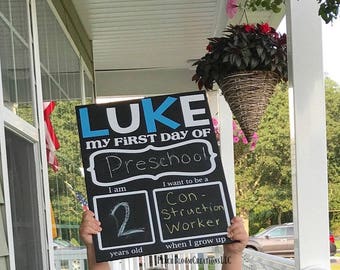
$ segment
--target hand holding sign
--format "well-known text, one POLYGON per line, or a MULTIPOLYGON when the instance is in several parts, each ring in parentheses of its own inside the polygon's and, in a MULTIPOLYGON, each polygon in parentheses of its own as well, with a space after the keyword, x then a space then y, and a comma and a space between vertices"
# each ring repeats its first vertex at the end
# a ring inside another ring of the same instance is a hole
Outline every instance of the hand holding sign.
MULTIPOLYGON (((243 225, 242 219, 238 217, 234 217, 231 221, 232 225, 228 227, 228 233, 231 233, 233 236, 234 243, 226 244, 224 246, 224 254, 222 257, 223 270, 233 269, 234 270, 236 269, 241 270, 242 260, 241 256, 244 249, 248 241, 248 235, 243 225)), ((92 241, 92 235, 101 232, 100 222, 95 219, 93 212, 89 211, 85 211, 83 215, 82 223, 81 223, 79 232, 81 238, 86 245, 87 249, 88 259, 88 263, 91 270, 109 270, 110 268, 108 263, 95 263, 95 253, 92 241)))

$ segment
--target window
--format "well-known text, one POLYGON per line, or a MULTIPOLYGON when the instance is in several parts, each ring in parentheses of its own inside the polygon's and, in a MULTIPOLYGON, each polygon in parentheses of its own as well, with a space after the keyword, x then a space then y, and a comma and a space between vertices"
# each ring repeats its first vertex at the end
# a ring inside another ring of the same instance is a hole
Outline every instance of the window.
POLYGON ((81 95, 80 72, 80 59, 71 45, 62 28, 55 17, 46 0, 37 0, 37 11, 38 31, 39 39, 40 59, 42 79, 42 88, 44 100, 63 100, 80 99, 81 95))
POLYGON ((43 269, 42 254, 42 243, 40 231, 39 212, 38 196, 36 195, 41 191, 37 189, 35 162, 36 158, 34 152, 34 145, 16 134, 10 130, 6 130, 5 134, 7 155, 9 184, 10 192, 14 247, 15 253, 16 270, 30 270, 43 269))
POLYGON ((3 97, 5 106, 32 125, 34 124, 32 96, 33 92, 32 89, 33 85, 31 65, 32 59, 30 54, 29 23, 27 5, 26 1, 20 1, 10 1, 10 6, 8 1, 1 1, 0 8, 0 56, 3 90, 3 97))
POLYGON ((287 235, 292 236, 294 236, 294 227, 292 226, 288 227, 287 228, 287 235))

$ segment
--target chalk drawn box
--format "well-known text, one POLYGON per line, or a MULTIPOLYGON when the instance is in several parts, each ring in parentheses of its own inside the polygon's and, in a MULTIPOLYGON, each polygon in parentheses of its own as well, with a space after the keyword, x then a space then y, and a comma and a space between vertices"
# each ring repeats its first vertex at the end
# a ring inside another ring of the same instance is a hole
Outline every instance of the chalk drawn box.
POLYGON ((95 216, 97 220, 102 220, 102 230, 98 235, 98 246, 100 250, 104 250, 117 249, 136 246, 136 244, 141 245, 147 245, 155 243, 155 237, 153 227, 153 222, 151 216, 151 210, 148 195, 146 191, 136 191, 130 192, 95 196, 93 198, 95 216), (127 237, 132 234, 135 237, 127 237))
POLYGON ((227 205, 225 196, 221 182, 210 182, 199 184, 173 187, 156 189, 153 192, 156 210, 158 229, 159 227, 161 241, 165 242, 180 241, 205 237, 212 237, 225 235, 223 224, 230 224, 229 216, 226 213, 227 205))

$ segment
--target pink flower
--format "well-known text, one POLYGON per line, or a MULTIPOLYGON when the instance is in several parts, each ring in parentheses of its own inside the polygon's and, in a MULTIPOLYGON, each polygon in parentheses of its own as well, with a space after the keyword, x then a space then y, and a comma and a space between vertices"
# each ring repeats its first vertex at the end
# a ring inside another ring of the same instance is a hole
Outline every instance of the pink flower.
POLYGON ((245 137, 244 133, 240 128, 235 120, 232 121, 233 133, 233 141, 234 143, 238 143, 241 139, 244 145, 249 143, 249 149, 251 150, 249 151, 254 151, 256 146, 256 144, 259 139, 259 137, 257 133, 255 131, 250 142, 248 142, 247 138, 245 137))
POLYGON ((218 127, 219 123, 217 119, 214 117, 212 117, 212 121, 213 125, 215 128, 218 127))
POLYGON ((256 146, 256 143, 254 142, 252 142, 250 146, 250 151, 254 151, 256 146))
POLYGON ((228 18, 231 19, 235 16, 238 10, 237 0, 227 0, 226 9, 226 13, 228 18))
POLYGON ((219 141, 220 137, 219 135, 220 135, 219 123, 217 119, 218 118, 212 117, 212 122, 214 129, 214 133, 215 131, 217 141, 219 141))
POLYGON ((257 142, 259 138, 257 133, 255 131, 252 137, 252 143, 253 141, 256 145, 256 141, 257 142))
POLYGON ((232 123, 233 131, 236 131, 238 128, 237 124, 235 120, 233 120, 232 123))

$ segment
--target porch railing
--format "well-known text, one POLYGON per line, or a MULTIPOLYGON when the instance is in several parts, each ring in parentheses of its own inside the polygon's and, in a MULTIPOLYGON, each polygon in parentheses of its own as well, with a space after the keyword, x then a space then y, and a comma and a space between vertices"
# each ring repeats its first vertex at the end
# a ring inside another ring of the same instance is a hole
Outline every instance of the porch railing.
POLYGON ((70 249, 64 248, 66 249, 58 249, 54 250, 54 262, 55 270, 86 270, 87 268, 87 256, 86 249, 70 249))
POLYGON ((242 270, 286 270, 295 269, 295 263, 293 259, 289 259, 271 255, 263 253, 248 249, 245 249, 243 253, 243 266, 242 270))

